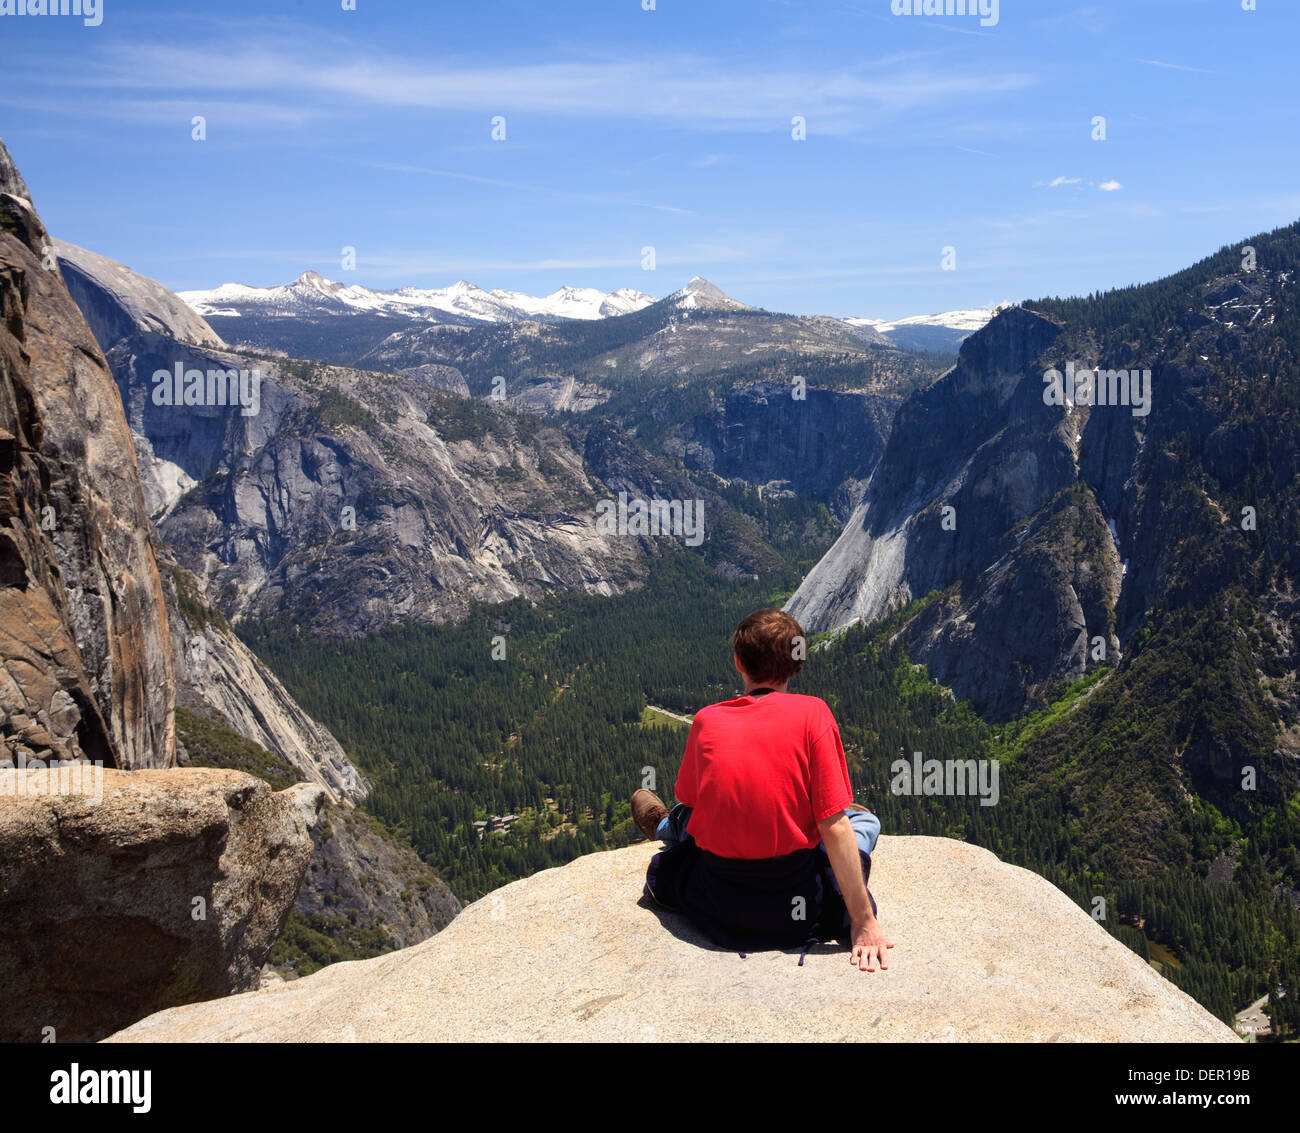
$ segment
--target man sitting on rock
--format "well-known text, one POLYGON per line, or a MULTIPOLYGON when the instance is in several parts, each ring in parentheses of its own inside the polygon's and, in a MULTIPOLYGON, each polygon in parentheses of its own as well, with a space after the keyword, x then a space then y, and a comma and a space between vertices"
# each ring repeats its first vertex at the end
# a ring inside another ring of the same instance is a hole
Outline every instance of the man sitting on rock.
POLYGON ((650 862, 645 891, 659 904, 685 913, 720 946, 741 950, 791 947, 834 938, 851 942, 850 962, 864 971, 887 968, 886 949, 893 947, 876 920, 876 905, 867 889, 870 859, 880 827, 877 817, 854 803, 839 730, 829 707, 818 697, 787 693, 787 683, 802 668, 804 634, 796 620, 780 611, 765 608, 746 616, 733 633, 734 664, 744 681, 744 695, 706 707, 695 715, 674 792, 679 803, 670 812, 652 792, 640 789, 632 797, 633 818, 646 837, 662 839, 668 847, 650 862))

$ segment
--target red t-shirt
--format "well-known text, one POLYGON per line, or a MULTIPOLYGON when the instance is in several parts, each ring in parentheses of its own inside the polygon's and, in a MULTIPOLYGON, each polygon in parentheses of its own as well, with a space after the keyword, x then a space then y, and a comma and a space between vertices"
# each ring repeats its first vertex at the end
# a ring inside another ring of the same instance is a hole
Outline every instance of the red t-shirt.
POLYGON ((853 799, 840 733, 830 709, 821 698, 773 691, 761 696, 747 695, 703 708, 695 715, 674 792, 678 801, 693 808, 687 829, 701 848, 724 858, 745 859, 772 858, 815 847, 822 840, 817 823, 846 809, 853 799))

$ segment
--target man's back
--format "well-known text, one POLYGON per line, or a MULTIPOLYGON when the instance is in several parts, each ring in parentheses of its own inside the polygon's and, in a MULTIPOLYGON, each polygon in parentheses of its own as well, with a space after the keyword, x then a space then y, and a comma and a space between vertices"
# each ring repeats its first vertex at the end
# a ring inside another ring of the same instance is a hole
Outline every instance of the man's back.
POLYGON ((772 859, 816 847, 821 839, 817 822, 845 810, 853 798, 839 732, 829 707, 817 697, 770 691, 762 695, 750 694, 709 706, 696 714, 675 789, 677 800, 693 808, 688 831, 702 849, 725 859, 772 859))

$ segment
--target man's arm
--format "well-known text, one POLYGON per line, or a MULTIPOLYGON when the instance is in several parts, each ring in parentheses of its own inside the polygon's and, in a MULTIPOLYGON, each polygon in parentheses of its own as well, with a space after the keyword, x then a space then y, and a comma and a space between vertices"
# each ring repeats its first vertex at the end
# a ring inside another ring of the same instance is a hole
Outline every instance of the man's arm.
POLYGON ((697 785, 698 781, 697 750, 700 718, 698 712, 692 723, 687 739, 683 757, 673 791, 677 802, 693 808, 697 802, 697 785))
POLYGON ((874 962, 879 958, 881 970, 887 968, 887 949, 893 947, 893 943, 887 939, 874 914, 863 878, 857 841, 847 815, 842 812, 820 822, 819 827, 831 865, 851 919, 852 943, 850 962, 862 970, 875 971, 874 962))

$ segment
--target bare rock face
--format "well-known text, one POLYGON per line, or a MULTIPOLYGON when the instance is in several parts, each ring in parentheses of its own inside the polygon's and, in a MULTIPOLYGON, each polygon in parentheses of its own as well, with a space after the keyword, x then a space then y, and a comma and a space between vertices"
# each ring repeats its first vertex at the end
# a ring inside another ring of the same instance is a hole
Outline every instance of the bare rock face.
POLYGON ((192 574, 176 564, 164 562, 164 578, 177 684, 177 705, 214 719, 283 760, 303 780, 323 788, 330 803, 358 804, 369 793, 365 779, 329 731, 303 711, 275 675, 238 639, 223 616, 201 596, 199 584, 192 574))
POLYGON ((361 929, 378 929, 394 949, 414 945, 445 928, 461 910, 460 902, 429 867, 409 847, 397 843, 373 817, 356 808, 338 806, 325 809, 325 820, 312 831, 315 849, 293 908, 305 917, 324 918, 323 928, 331 927, 331 922, 347 922, 361 929))
POLYGON ((41 1041, 51 1026, 58 1042, 95 1040, 157 1009, 257 988, 260 969, 291 908, 311 852, 310 831, 325 797, 320 788, 305 785, 274 793, 264 782, 238 772, 202 769, 102 771, 97 782, 85 766, 81 786, 73 787, 69 771, 0 771, 0 1027, 0 1041, 41 1041))
POLYGON ((900 631, 912 657, 989 719, 1004 720, 1041 706, 1059 682, 1084 676, 1087 646, 1100 638, 1114 656, 1119 649, 1114 610, 1121 591, 1122 565, 1102 505, 1080 475, 1078 433, 1085 426, 1043 403, 1041 373, 1033 365, 1061 334, 1058 325, 1025 309, 1009 308, 964 343, 957 367, 903 403, 864 496, 836 543, 807 576, 785 607, 810 632, 832 630, 857 621, 871 622, 933 591, 940 599, 900 631))
POLYGON ((425 364, 405 369, 403 373, 432 388, 464 397, 471 397, 471 392, 462 374, 455 367, 432 364, 425 364))
POLYGON ((167 767, 174 763, 173 680, 166 613, 131 438, 114 382, 93 336, 64 285, 48 235, 6 150, 0 143, 0 495, 0 640, 5 658, 0 697, 3 735, 10 754, 99 759, 118 768, 167 767))
POLYGON ((610 392, 594 382, 582 381, 571 376, 558 377, 531 377, 515 384, 519 387, 509 396, 510 403, 526 411, 543 415, 564 412, 582 413, 603 405, 611 396, 610 392))
POLYGON ((818 945, 800 968, 796 951, 739 954, 715 949, 680 916, 652 909, 642 896, 645 868, 657 844, 593 854, 504 887, 468 907, 443 932, 412 948, 359 963, 334 965, 304 979, 218 1002, 175 1008, 135 1024, 109 1041, 187 1041, 813 1041, 1154 1041, 1237 1042, 1235 1034, 1110 935, 1048 881, 967 843, 929 837, 885 837, 873 856, 872 885, 885 929, 896 943, 886 971, 862 972, 850 966, 845 946, 818 945))
POLYGON ((1 754, 7 761, 88 759, 115 762, 109 727, 101 714, 75 641, 71 604, 60 575, 57 550, 52 534, 43 528, 45 489, 52 471, 39 450, 45 427, 31 385, 21 340, 26 287, 25 273, 7 264, 0 271, 0 409, 0 605, 0 731, 5 745, 1 754))
POLYGON ((903 399, 894 392, 844 392, 813 387, 805 390, 803 399, 794 400, 789 384, 762 382, 732 387, 705 412, 694 417, 691 434, 680 455, 688 468, 709 471, 727 480, 738 479, 762 485, 780 482, 800 493, 829 499, 844 484, 865 481, 880 458, 893 414, 903 399))
POLYGON ((133 271, 124 264, 56 239, 54 245, 62 273, 71 295, 85 316, 97 341, 105 351, 121 339, 137 333, 159 333, 183 342, 218 348, 224 347, 223 341, 191 307, 162 285, 133 271))

